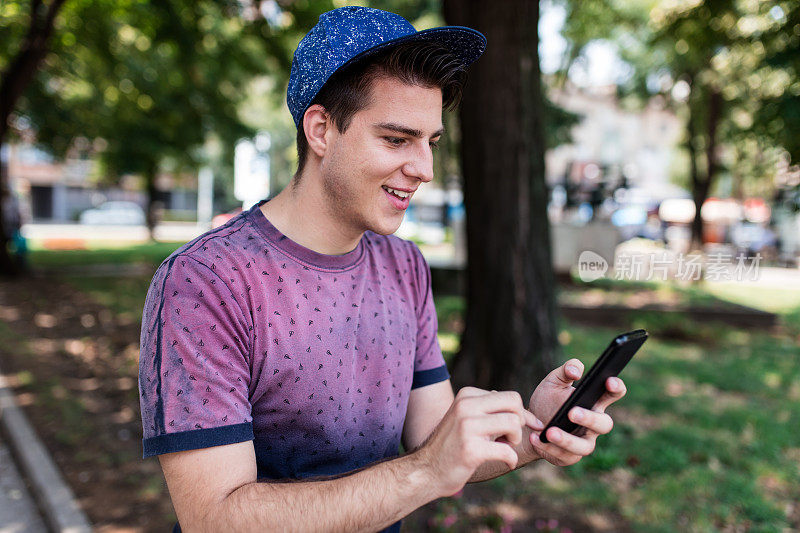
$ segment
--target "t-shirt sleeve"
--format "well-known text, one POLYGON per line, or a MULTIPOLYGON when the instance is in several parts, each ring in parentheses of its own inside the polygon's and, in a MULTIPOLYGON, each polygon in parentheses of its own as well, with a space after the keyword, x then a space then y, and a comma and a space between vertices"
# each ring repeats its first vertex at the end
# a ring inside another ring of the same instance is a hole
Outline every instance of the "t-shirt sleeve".
POLYGON ((418 293, 417 302, 417 339, 412 389, 446 380, 450 378, 438 340, 438 322, 432 293, 430 268, 417 245, 411 242, 410 246, 413 253, 413 259, 415 282, 418 293))
POLYGON ((143 314, 140 344, 139 379, 141 413, 143 425, 143 457, 167 453, 235 443, 253 439, 251 408, 249 401, 251 324, 227 285, 210 267, 187 255, 176 255, 163 263, 156 272, 147 293, 143 314))

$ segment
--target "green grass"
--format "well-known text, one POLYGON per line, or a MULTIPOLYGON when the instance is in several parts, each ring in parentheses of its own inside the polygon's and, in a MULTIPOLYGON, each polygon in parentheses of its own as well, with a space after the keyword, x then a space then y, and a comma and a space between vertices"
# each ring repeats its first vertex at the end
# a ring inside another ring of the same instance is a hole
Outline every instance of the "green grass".
POLYGON ((682 284, 661 281, 641 282, 624 281, 605 278, 588 283, 584 283, 575 278, 572 286, 562 291, 562 296, 568 299, 580 294, 593 291, 603 295, 611 303, 617 303, 629 296, 650 293, 665 301, 674 301, 683 305, 702 307, 730 304, 741 305, 775 313, 787 313, 800 308, 800 287, 766 287, 744 283, 716 283, 682 284))
MULTIPOLYGON (((61 251, 39 249, 31 252, 31 263, 36 267, 44 267, 55 270, 62 266, 66 268, 99 264, 107 265, 112 264, 124 265, 133 264, 143 264, 151 267, 153 273, 159 264, 183 243, 149 243, 145 244, 120 247, 103 247, 94 249, 61 251)), ((65 280, 93 297, 100 303, 130 320, 140 320, 147 290, 153 274, 143 276, 99 276, 85 277, 71 271, 64 276, 65 280)))
POLYGON ((97 301, 110 309, 115 313, 123 316, 130 320, 141 320, 142 312, 147 290, 151 280, 151 276, 109 277, 92 277, 66 276, 65 280, 93 297, 97 301))
MULTIPOLYGON (((652 337, 622 374, 629 394, 613 408, 615 430, 599 439, 595 454, 566 469, 556 479, 529 486, 515 473, 491 482, 499 495, 509 496, 530 493, 565 501, 576 510, 606 511, 623 516, 637 531, 697 531, 720 530, 776 531, 800 529, 797 519, 785 514, 800 498, 800 347, 800 288, 768 289, 740 284, 709 284, 686 287, 606 281, 574 289, 598 291, 609 298, 645 291, 658 291, 665 297, 697 305, 715 305, 726 301, 778 313, 784 327, 774 333, 697 323, 677 314, 639 313, 631 326, 647 328, 652 337)), ((71 278, 71 282, 117 312, 139 317, 150 278, 71 278)), ((579 356, 588 367, 618 331, 561 322, 559 336, 565 356, 579 356)), ((155 265, 172 251, 168 245, 152 245, 113 254, 110 250, 90 251, 64 259, 56 251, 47 259, 53 264, 107 262, 110 254, 118 261, 148 261, 155 265)), ((458 324, 463 323, 464 303, 463 298, 435 296, 442 346, 448 359, 458 348, 458 324)), ((67 408, 59 416, 72 416, 67 408)))
MULTIPOLYGON (((22 370, 16 374, 16 380, 23 389, 33 394, 34 404, 45 409, 49 420, 57 421, 69 429, 57 431, 55 437, 61 444, 75 445, 92 436, 92 430, 85 417, 86 410, 80 399, 76 397, 61 385, 57 379, 51 378, 43 379, 26 370, 22 370)), ((0 321, 0 341, 6 348, 27 357, 33 357, 31 350, 27 343, 21 340, 17 334, 7 323, 0 321)))
POLYGON ((434 295, 434 304, 436 309, 439 328, 438 337, 439 343, 446 361, 450 361, 460 347, 460 327, 458 323, 463 319, 465 308, 464 298, 458 296, 444 295, 434 295))
MULTIPOLYGON (((698 305, 715 305, 722 300, 778 313, 785 328, 775 334, 732 328, 719 324, 699 324, 679 315, 640 313, 631 326, 647 328, 652 337, 623 374, 629 393, 616 407, 614 432, 599 439, 596 451, 576 465, 563 469, 564 477, 532 488, 514 474, 490 482, 499 494, 518 495, 531 492, 569 501, 571 507, 620 514, 638 531, 746 529, 750 531, 777 531, 799 528, 786 513, 800 497, 800 442, 797 437, 800 424, 800 350, 796 336, 800 333, 800 290, 755 288, 744 285, 716 285, 677 287, 612 282, 590 290, 633 293, 646 290, 675 291, 683 301, 698 305)), ((588 367, 618 331, 561 323, 560 337, 565 355, 580 357, 588 367)), ((446 324, 463 309, 463 300, 436 298, 440 324, 446 324)))
MULTIPOLYGON (((615 431, 599 440, 597 452, 567 470, 569 485, 554 493, 622 514, 640 531, 670 531, 680 528, 696 531, 725 528, 775 531, 793 527, 784 512, 790 502, 800 499, 800 471, 797 466, 797 429, 800 423, 800 351, 792 338, 732 330, 717 326, 713 331, 714 344, 664 341, 654 335, 622 375, 628 387, 628 396, 619 403, 625 416, 616 417, 615 431), (616 471, 632 479, 630 486, 608 498, 603 492, 603 480, 616 471)), ((567 326, 566 354, 597 354, 614 332, 607 330, 567 326)))
POLYGON ((742 305, 753 307, 766 311, 785 314, 795 310, 800 310, 800 287, 775 288, 731 283, 716 283, 707 285, 705 290, 711 295, 717 298, 742 305))
POLYGON ((171 253, 182 245, 182 243, 166 243, 156 242, 137 245, 116 247, 111 245, 83 250, 71 250, 67 251, 57 250, 31 249, 30 254, 31 264, 35 267, 46 267, 75 266, 97 264, 120 264, 145 263, 157 265, 171 253))

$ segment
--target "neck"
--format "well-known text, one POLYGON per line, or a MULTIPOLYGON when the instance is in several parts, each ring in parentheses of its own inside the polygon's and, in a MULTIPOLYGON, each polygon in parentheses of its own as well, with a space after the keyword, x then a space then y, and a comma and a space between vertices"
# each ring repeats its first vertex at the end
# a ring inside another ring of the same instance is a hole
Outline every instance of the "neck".
POLYGON ((299 183, 292 182, 273 198, 260 206, 260 210, 273 226, 291 240, 315 252, 328 255, 341 255, 349 252, 356 248, 364 232, 355 230, 346 223, 331 205, 330 199, 326 197, 313 170, 306 168, 300 178, 299 183))

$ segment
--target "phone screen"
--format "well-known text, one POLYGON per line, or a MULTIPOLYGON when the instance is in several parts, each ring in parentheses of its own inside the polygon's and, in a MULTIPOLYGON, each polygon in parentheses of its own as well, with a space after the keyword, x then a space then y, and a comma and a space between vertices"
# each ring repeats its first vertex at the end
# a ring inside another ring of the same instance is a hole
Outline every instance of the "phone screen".
POLYGON ((568 419, 567 414, 573 407, 577 406, 588 409, 592 408, 605 391, 605 383, 608 378, 617 376, 627 364, 649 336, 646 331, 641 329, 618 335, 610 344, 584 377, 577 382, 575 389, 570 396, 546 426, 539 436, 542 442, 547 442, 546 432, 550 427, 555 426, 569 433, 574 433, 583 428, 568 419))

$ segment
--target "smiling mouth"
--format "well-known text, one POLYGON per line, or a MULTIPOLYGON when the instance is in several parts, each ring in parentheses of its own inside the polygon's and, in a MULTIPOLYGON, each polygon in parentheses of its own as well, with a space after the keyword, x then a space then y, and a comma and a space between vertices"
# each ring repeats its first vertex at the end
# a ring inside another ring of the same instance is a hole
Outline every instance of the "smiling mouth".
POLYGON ((392 189, 386 186, 382 186, 383 189, 394 196, 402 200, 404 200, 410 197, 413 193, 409 193, 392 189))
POLYGON ((410 204, 410 199, 413 193, 404 193, 401 191, 388 190, 391 188, 382 187, 390 205, 399 212, 404 212, 408 208, 410 204), (406 194, 407 196, 402 198, 399 194, 406 194))

